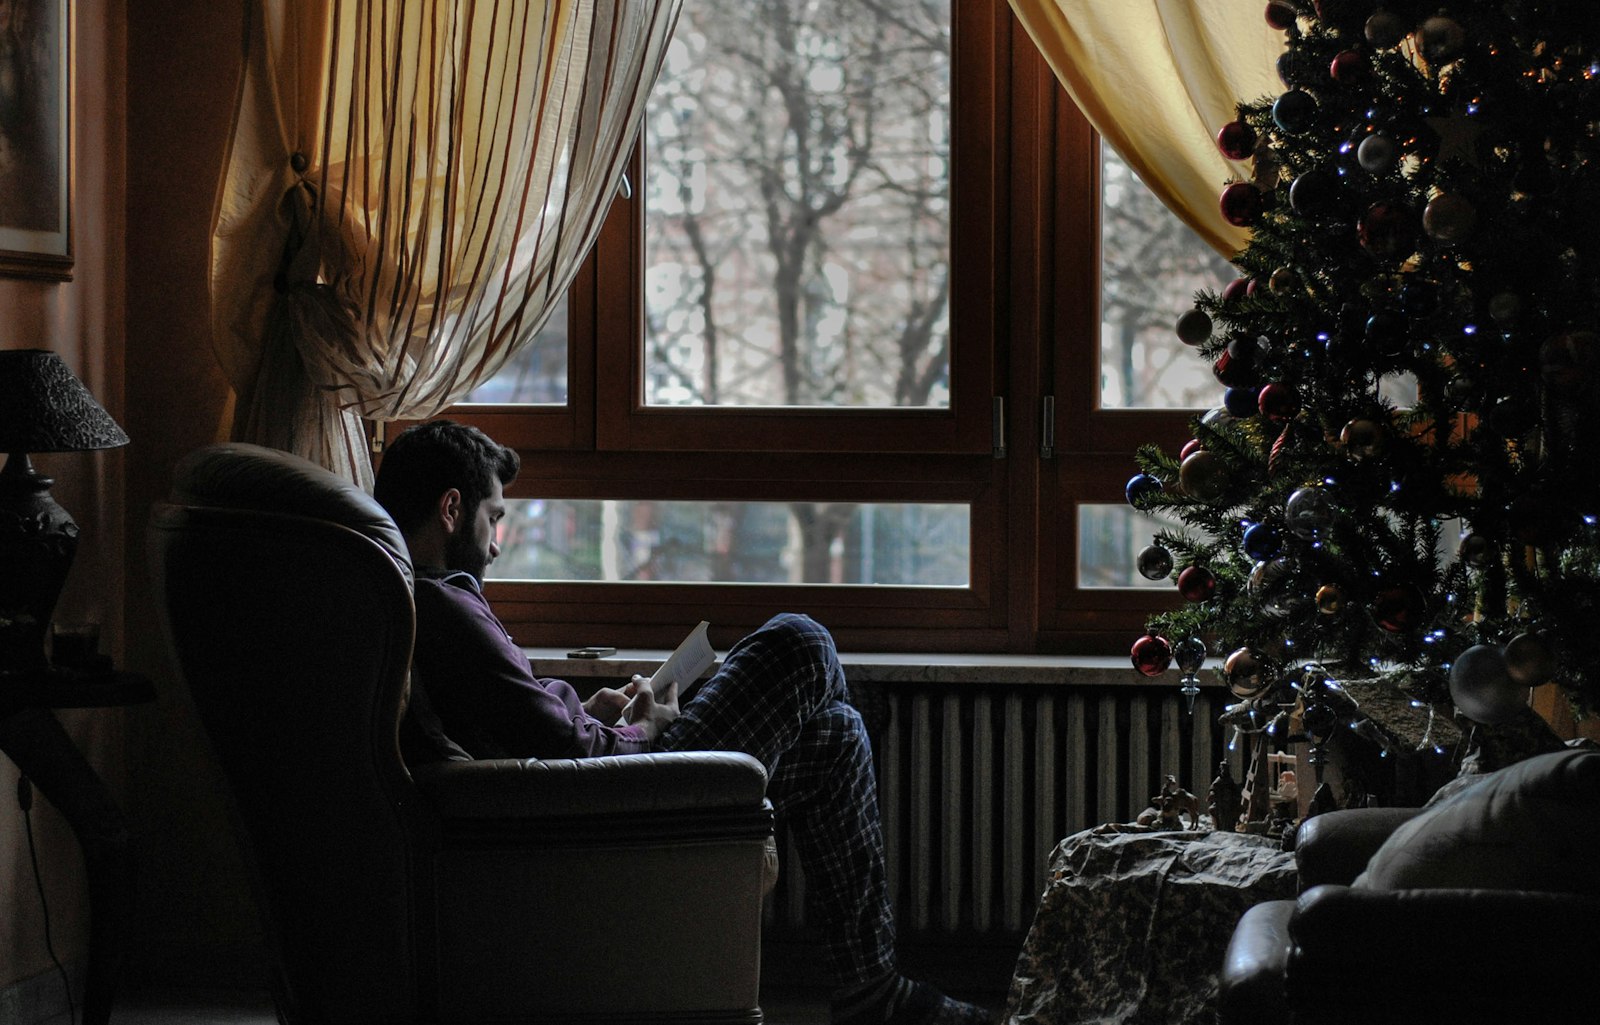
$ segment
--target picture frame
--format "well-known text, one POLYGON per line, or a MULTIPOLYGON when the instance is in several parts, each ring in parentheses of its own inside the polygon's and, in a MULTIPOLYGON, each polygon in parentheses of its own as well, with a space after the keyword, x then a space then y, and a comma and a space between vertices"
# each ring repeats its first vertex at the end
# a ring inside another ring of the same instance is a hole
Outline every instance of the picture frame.
POLYGON ((72 278, 74 262, 72 222, 73 160, 73 28, 71 0, 0 0, 0 275, 66 281, 72 278))

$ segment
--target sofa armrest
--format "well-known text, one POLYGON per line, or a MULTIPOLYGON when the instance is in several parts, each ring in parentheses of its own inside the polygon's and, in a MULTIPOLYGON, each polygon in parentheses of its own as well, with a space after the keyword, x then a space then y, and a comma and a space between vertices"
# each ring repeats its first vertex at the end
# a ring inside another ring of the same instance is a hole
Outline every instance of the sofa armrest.
POLYGON ((768 778, 759 760, 740 752, 672 752, 579 759, 502 759, 436 763, 418 767, 411 772, 416 785, 444 820, 569 819, 602 817, 651 817, 697 812, 762 810, 768 778))
POLYGON ((1326 885, 1302 893, 1288 927, 1293 947, 1287 969, 1287 990, 1297 1021, 1420 1021, 1483 1022, 1571 1020, 1573 1010, 1592 1007, 1592 995, 1584 981, 1600 956, 1600 936, 1592 927, 1600 913, 1600 898, 1564 893, 1482 889, 1372 890, 1326 885))
POLYGON ((1297 829, 1295 841, 1295 860, 1301 889, 1306 890, 1321 884, 1350 884, 1363 871, 1369 859, 1399 826, 1421 812, 1420 808, 1364 808, 1331 811, 1308 818, 1297 829))

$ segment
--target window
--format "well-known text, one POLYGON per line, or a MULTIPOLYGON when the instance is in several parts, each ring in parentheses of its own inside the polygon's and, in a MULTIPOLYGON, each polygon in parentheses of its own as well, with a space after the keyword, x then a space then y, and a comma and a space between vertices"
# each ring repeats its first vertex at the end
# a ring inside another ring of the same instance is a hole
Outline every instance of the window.
POLYGON ((673 645, 687 624, 706 617, 728 642, 783 608, 811 612, 856 650, 1121 651, 1154 600, 1149 583, 1128 575, 1141 526, 1120 499, 1138 442, 1181 442, 1188 413, 1172 406, 1212 402, 1210 372, 1171 336, 1189 294, 1228 276, 1094 137, 1000 0, 687 0, 666 68, 652 96, 626 196, 615 204, 592 258, 537 342, 450 413, 517 447, 524 458, 487 593, 522 644, 673 645), (1054 451, 1045 452, 1049 405, 1053 404, 1054 451))

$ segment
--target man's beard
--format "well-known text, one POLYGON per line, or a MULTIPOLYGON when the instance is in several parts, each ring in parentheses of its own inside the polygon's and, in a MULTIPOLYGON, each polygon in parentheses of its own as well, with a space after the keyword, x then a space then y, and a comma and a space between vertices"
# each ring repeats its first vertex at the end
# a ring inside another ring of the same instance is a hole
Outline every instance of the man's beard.
POLYGON ((466 531, 459 531, 450 537, 446 544, 446 568, 452 571, 468 572, 482 585, 489 560, 485 552, 474 543, 474 539, 466 531))

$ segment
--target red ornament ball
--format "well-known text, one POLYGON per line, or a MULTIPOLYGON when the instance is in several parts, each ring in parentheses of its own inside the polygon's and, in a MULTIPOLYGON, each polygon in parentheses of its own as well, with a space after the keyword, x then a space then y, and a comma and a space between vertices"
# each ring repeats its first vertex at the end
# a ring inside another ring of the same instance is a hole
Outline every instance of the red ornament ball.
POLYGON ((1210 570, 1201 566, 1189 566, 1179 573, 1176 586, 1184 600, 1197 603, 1206 601, 1214 594, 1216 586, 1216 578, 1210 570))
POLYGON ((1548 391, 1556 395, 1571 397, 1587 394, 1600 371, 1600 335, 1588 330, 1565 331, 1550 337, 1541 345, 1539 355, 1541 380, 1548 391))
POLYGON ((1203 446, 1201 442, 1198 438, 1193 438, 1186 442, 1180 451, 1180 463, 1195 452, 1202 450, 1203 446))
POLYGON ((1292 386, 1280 383, 1272 383, 1263 387, 1258 396, 1258 407, 1262 414, 1275 421, 1281 422, 1291 418, 1300 410, 1300 397, 1292 386))
POLYGON ((1380 589, 1373 600, 1372 615, 1380 627, 1391 633, 1403 633, 1417 626, 1424 612, 1425 604, 1422 594, 1412 585, 1394 585, 1380 589))
POLYGON ((1254 154, 1258 136, 1254 129, 1245 121, 1235 121, 1224 125, 1217 133, 1216 143, 1221 154, 1231 160, 1243 161, 1249 159, 1254 154))
POLYGON ((1382 201, 1371 205, 1358 221, 1358 235, 1361 245, 1373 255, 1383 259, 1397 259, 1409 256, 1415 249, 1416 230, 1413 212, 1402 204, 1382 201))
POLYGON ((1131 660, 1133 665, 1141 674, 1152 677, 1159 676, 1170 666, 1172 659, 1172 651, 1170 643, 1164 638, 1155 635, 1147 634, 1135 641, 1131 650, 1131 660))
POLYGON ((1223 302, 1231 302, 1245 298, 1251 279, 1241 277, 1235 279, 1223 288, 1221 295, 1223 302))
POLYGON ((1344 50, 1335 56, 1330 63, 1330 75, 1334 81, 1343 84, 1355 84, 1365 77, 1369 67, 1368 61, 1365 55, 1356 50, 1344 50))
POLYGON ((1252 184, 1241 182, 1236 182, 1226 187, 1220 195, 1219 206, 1223 217, 1228 223, 1238 227, 1249 227, 1258 222, 1265 209, 1265 198, 1261 190, 1252 184))
POLYGON ((1273 0, 1266 5, 1265 16, 1267 23, 1276 30, 1285 31, 1293 27, 1296 23, 1296 13, 1293 7, 1279 0, 1273 0))

